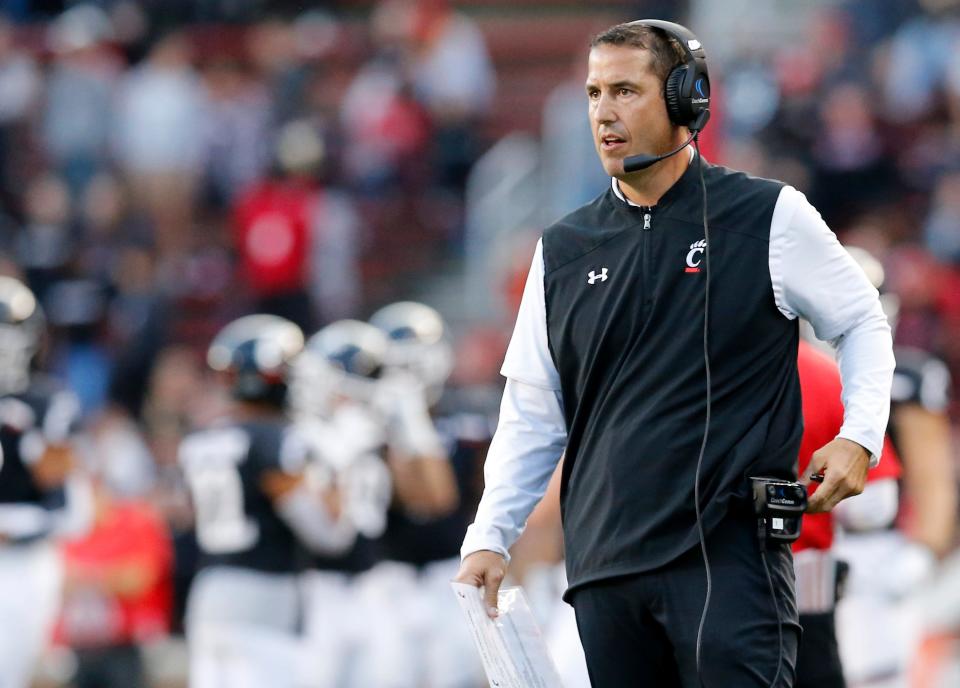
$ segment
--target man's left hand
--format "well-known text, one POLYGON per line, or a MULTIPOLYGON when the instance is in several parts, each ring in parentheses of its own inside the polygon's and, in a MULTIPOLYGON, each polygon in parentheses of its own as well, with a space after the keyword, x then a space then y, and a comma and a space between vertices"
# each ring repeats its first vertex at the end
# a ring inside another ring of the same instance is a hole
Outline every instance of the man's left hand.
POLYGON ((806 512, 813 513, 829 511, 843 499, 861 493, 866 483, 870 454, 864 447, 850 440, 842 438, 836 438, 813 454, 809 464, 800 480, 808 489, 813 475, 823 474, 823 482, 809 498, 806 512))

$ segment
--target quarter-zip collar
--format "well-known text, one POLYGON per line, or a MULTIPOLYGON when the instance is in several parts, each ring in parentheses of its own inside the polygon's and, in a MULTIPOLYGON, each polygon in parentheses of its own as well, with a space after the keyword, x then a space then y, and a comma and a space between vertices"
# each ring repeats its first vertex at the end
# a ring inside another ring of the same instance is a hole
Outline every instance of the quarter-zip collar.
POLYGON ((689 150, 690 161, 687 168, 678 180, 665 192, 654 206, 641 206, 626 198, 622 192, 618 180, 614 177, 610 179, 613 192, 618 199, 631 207, 643 209, 646 213, 655 208, 659 210, 666 208, 676 199, 682 196, 686 190, 695 186, 698 182, 698 174, 695 166, 697 151, 691 146, 689 150))

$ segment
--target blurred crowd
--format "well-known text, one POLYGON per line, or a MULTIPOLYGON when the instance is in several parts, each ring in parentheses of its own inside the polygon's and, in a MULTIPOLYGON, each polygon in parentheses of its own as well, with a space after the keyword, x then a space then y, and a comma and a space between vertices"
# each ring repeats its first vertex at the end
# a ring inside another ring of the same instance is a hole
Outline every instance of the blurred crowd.
POLYGON ((804 191, 844 243, 865 247, 885 264, 889 280, 886 287, 901 297, 897 344, 914 346, 935 354, 947 362, 956 381, 960 372, 960 271, 960 232, 957 225, 960 116, 960 85, 954 51, 960 38, 960 4, 949 0, 889 3, 864 1, 826 3, 803 24, 802 32, 773 47, 762 38, 738 42, 722 69, 720 123, 723 130, 723 159, 731 166, 786 180, 804 191))
MULTIPOLYGON (((123 645, 90 686, 134 685, 109 678, 149 647, 151 685, 182 685, 188 661, 177 641, 197 557, 193 509, 177 453, 184 436, 222 416, 229 402, 205 365, 206 348, 223 325, 248 312, 281 315, 309 334, 334 321, 365 316, 383 303, 414 295, 430 302, 430 277, 461 257, 470 171, 492 143, 490 119, 497 103, 516 95, 496 88, 511 76, 495 67, 489 45, 494 38, 471 2, 404 0, 358 3, 220 2, 103 0, 89 3, 9 1, 0 24, 0 273, 26 282, 44 308, 49 329, 39 361, 78 397, 84 469, 97 478, 97 542, 69 541, 64 545, 68 598, 42 672, 47 686, 77 682, 77 653, 94 662, 101 648, 123 645), (123 625, 103 614, 102 592, 147 600, 123 625), (108 571, 89 562, 121 562, 108 571)), ((716 108, 703 140, 709 160, 789 182, 806 193, 844 243, 868 249, 885 268, 884 290, 897 297, 896 342, 942 359, 953 380, 948 403, 956 466, 960 409, 960 7, 958 0, 827 0, 805 4, 800 21, 732 39, 710 64, 716 108)), ((509 269, 490 264, 491 289, 504 304, 504 317, 470 323, 451 311, 456 360, 448 384, 456 416, 496 417, 498 369, 533 244, 509 237, 509 269)), ((578 93, 592 14, 580 45, 567 45, 577 76, 561 65, 543 114, 551 170, 540 201, 553 212, 567 211, 603 189, 578 93)), ((550 603, 564 584, 553 564, 561 554, 553 515, 534 522, 514 573, 528 584, 564 661, 576 662, 570 616, 550 603)), ((695 32, 712 17, 711 2, 607 4, 607 24, 649 13, 687 23, 695 32)), ((484 433, 477 432, 464 493, 466 511, 478 496, 484 433)), ((932 652, 959 658, 960 608, 954 620, 945 622, 932 652)), ((554 11, 571 3, 525 2, 525 14, 554 11)), ((936 555, 949 563, 953 540, 936 555)))
MULTIPOLYGON (((168 340, 203 343, 214 325, 247 308, 280 312, 309 329, 360 309, 372 299, 391 296, 389 288, 377 286, 431 257, 440 258, 456 241, 464 178, 481 145, 475 124, 489 108, 495 83, 492 68, 478 29, 443 2, 385 2, 373 9, 369 22, 346 22, 315 8, 290 19, 275 14, 241 26, 171 25, 167 5, 120 3, 77 4, 46 22, 18 26, 5 19, 0 28, 0 135, 4 257, 25 274, 70 344, 83 340, 101 372, 86 377, 105 381, 120 352, 135 349, 141 333, 152 327, 154 347, 168 340), (395 254, 388 259, 371 242, 388 217, 397 225, 395 254), (418 230, 437 241, 417 240, 418 230)), ((89 381, 82 393, 89 409, 101 407, 107 392, 89 381)), ((75 347, 67 345, 63 362, 70 372, 75 347)))

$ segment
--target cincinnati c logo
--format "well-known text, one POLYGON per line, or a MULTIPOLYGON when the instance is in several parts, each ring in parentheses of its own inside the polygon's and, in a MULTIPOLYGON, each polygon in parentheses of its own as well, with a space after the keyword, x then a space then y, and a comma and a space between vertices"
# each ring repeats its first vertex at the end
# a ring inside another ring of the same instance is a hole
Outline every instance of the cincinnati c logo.
POLYGON ((703 252, 705 251, 707 244, 705 240, 700 240, 691 244, 690 249, 686 257, 686 264, 685 273, 696 273, 700 271, 700 266, 702 259, 703 252))

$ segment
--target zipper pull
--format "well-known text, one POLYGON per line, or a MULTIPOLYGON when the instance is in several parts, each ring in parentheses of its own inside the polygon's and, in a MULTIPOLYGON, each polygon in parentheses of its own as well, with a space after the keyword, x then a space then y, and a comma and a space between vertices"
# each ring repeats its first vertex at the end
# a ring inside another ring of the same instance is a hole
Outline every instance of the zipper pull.
POLYGON ((643 228, 645 230, 651 229, 651 213, 645 212, 643 216, 644 221, 643 228))

